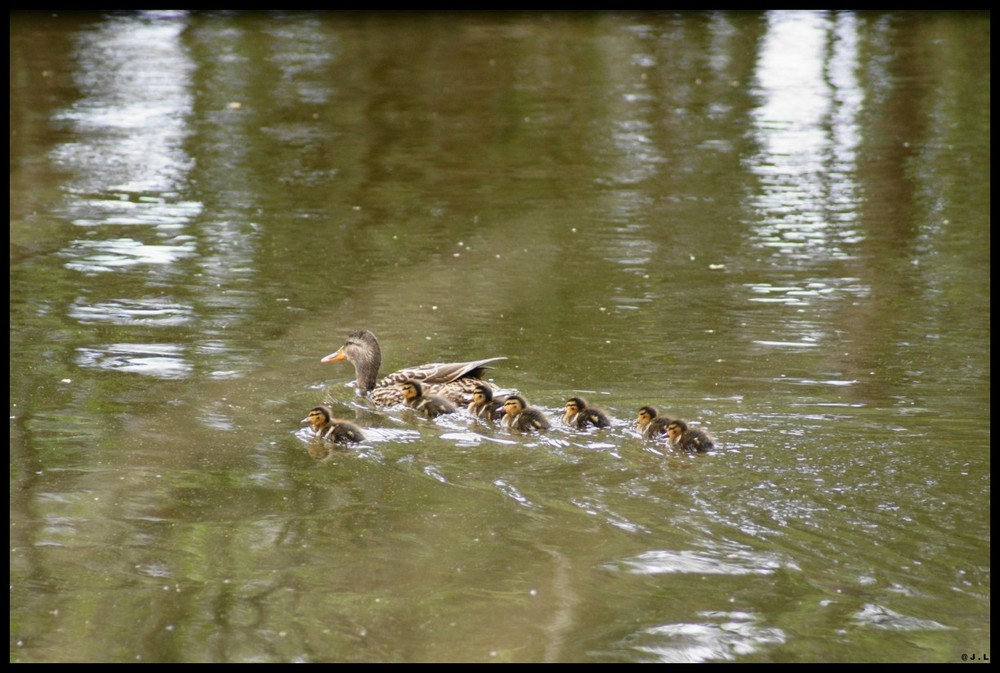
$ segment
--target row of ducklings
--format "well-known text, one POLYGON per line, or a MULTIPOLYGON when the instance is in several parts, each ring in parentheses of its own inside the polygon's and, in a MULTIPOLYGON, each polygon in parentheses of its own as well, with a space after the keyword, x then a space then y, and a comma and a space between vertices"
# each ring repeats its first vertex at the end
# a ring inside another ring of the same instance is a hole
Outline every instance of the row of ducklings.
MULTIPOLYGON (((506 395, 502 400, 495 397, 490 385, 480 384, 474 387, 471 401, 467 407, 468 413, 479 420, 491 423, 499 422, 506 429, 521 432, 549 430, 551 424, 545 414, 539 409, 529 406, 524 397, 519 394, 506 395)), ((647 405, 638 410, 636 428, 645 439, 665 439, 669 447, 680 450, 705 452, 714 448, 714 440, 703 430, 688 427, 685 421, 659 415, 655 408, 647 405)), ((302 423, 309 424, 317 436, 339 443, 353 443, 363 441, 364 435, 360 428, 346 421, 334 418, 326 407, 319 406, 312 409, 302 423)), ((410 379, 403 382, 400 387, 404 404, 430 420, 444 414, 457 413, 458 406, 444 397, 424 393, 423 387, 418 381, 410 379)), ((566 401, 562 419, 565 424, 579 429, 611 427, 611 423, 606 413, 598 408, 589 406, 584 398, 573 396, 566 401)))

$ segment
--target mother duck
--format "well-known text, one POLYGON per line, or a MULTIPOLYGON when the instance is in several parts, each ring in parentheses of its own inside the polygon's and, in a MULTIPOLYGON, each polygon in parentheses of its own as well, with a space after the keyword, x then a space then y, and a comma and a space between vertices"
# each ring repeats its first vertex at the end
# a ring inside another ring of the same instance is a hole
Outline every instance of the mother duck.
POLYGON ((489 367, 489 363, 507 358, 497 357, 468 362, 434 363, 405 367, 378 380, 382 357, 378 340, 370 330, 361 330, 349 334, 345 343, 338 350, 322 359, 323 363, 347 360, 352 363, 355 369, 358 393, 365 395, 374 403, 381 406, 392 406, 404 402, 400 386, 406 379, 420 382, 425 393, 441 396, 457 404, 466 405, 471 401, 473 391, 477 384, 489 385, 494 390, 500 389, 480 378, 489 367))

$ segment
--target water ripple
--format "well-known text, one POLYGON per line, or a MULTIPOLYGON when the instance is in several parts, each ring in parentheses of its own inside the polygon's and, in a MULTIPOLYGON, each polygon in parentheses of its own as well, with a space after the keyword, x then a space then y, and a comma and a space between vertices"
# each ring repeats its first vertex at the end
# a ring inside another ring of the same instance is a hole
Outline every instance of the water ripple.
POLYGON ((853 620, 859 624, 879 629, 902 630, 908 631, 917 630, 946 630, 950 628, 936 621, 920 619, 913 617, 908 617, 880 605, 867 604, 853 616, 853 620))
POLYGON ((699 613, 707 621, 703 623, 675 623, 665 624, 647 629, 641 636, 657 642, 635 646, 637 650, 654 655, 657 662, 668 663, 691 663, 711 661, 731 661, 759 650, 762 646, 783 644, 786 640, 786 634, 779 628, 759 626, 756 616, 745 612, 712 612, 699 613))
POLYGON ((783 567, 796 567, 788 562, 783 562, 774 555, 756 553, 740 550, 723 555, 694 551, 652 550, 643 553, 636 557, 619 561, 604 566, 611 570, 625 569, 632 574, 653 575, 679 573, 709 575, 768 575, 783 567))
POLYGON ((93 304, 82 304, 82 298, 68 308, 68 315, 85 324, 104 323, 123 325, 145 324, 159 326, 176 326, 191 323, 194 310, 191 305, 170 303, 161 298, 150 297, 131 300, 126 298, 93 304))
POLYGON ((591 499, 572 499, 573 504, 585 511, 588 514, 594 516, 603 515, 606 522, 615 527, 630 533, 650 533, 650 528, 630 521, 626 518, 610 510, 607 506, 602 503, 596 502, 591 499))
POLYGON ((522 506, 532 509, 536 509, 539 507, 524 495, 515 487, 504 479, 496 479, 493 483, 500 492, 512 499, 522 506))
POLYGON ((193 239, 184 240, 176 245, 149 245, 128 237, 101 241, 76 241, 71 248, 61 254, 72 259, 66 264, 67 268, 89 274, 120 270, 138 265, 170 265, 181 259, 196 256, 196 251, 193 239))
POLYGON ((163 379, 182 379, 188 377, 194 367, 183 358, 180 346, 175 344, 111 344, 95 348, 78 348, 77 363, 82 367, 136 373, 163 379))

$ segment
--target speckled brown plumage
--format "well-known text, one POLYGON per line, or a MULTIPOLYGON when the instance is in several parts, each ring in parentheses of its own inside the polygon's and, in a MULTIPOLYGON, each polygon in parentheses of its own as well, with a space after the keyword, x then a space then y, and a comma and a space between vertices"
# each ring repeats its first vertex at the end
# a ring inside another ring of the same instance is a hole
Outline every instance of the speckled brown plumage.
POLYGON ((370 330, 362 330, 351 333, 342 347, 335 352, 323 358, 321 362, 332 362, 346 360, 352 363, 355 369, 358 393, 365 395, 374 403, 381 406, 391 406, 404 402, 399 386, 406 380, 418 381, 423 387, 425 394, 443 397, 455 404, 466 406, 471 400, 473 390, 477 384, 485 384, 495 391, 500 390, 490 382, 480 379, 491 363, 506 358, 496 357, 467 362, 433 363, 403 368, 379 379, 379 370, 382 360, 382 354, 377 338, 370 330))

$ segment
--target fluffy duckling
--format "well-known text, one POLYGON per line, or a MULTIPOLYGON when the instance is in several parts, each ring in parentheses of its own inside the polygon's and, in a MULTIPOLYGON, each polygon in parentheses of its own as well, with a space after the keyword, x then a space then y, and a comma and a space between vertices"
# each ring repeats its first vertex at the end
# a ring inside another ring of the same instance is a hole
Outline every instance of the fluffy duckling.
POLYGON ((360 428, 348 422, 333 418, 328 408, 322 406, 318 406, 309 411, 308 415, 300 422, 304 424, 309 424, 317 437, 329 440, 339 444, 354 443, 364 441, 364 436, 360 428))
POLYGON ((691 428, 682 420, 672 420, 667 427, 668 445, 679 450, 705 452, 714 448, 714 440, 705 432, 699 429, 691 428))
POLYGON ((381 406, 391 406, 402 402, 399 385, 408 379, 421 382, 428 393, 442 396, 456 404, 468 404, 471 399, 471 393, 474 386, 481 383, 492 387, 492 383, 486 382, 480 378, 493 362, 507 358, 497 357, 468 362, 434 363, 408 367, 379 378, 379 371, 382 361, 382 354, 378 340, 370 330, 361 330, 349 334, 345 343, 336 351, 322 358, 323 363, 347 360, 354 366, 358 393, 366 396, 374 403, 381 406))
POLYGON ((668 434, 667 429, 672 420, 665 416, 659 415, 656 409, 651 406, 647 405, 639 408, 636 423, 636 428, 641 434, 644 439, 656 439, 665 437, 668 434))
POLYGON ((504 428, 521 431, 540 430, 546 430, 551 427, 549 422, 540 410, 529 407, 522 396, 515 394, 507 397, 503 404, 504 415, 502 421, 504 428))
POLYGON ((416 410, 428 419, 432 419, 442 414, 453 413, 457 410, 454 404, 442 397, 435 395, 425 395, 421 384, 414 380, 405 380, 400 387, 404 404, 416 410))
POLYGON ((580 397, 570 397, 565 404, 565 412, 563 418, 564 423, 582 430, 590 425, 600 428, 611 427, 610 421, 606 414, 598 408, 590 407, 586 401, 580 397))
POLYGON ((477 384, 474 388, 472 394, 472 399, 467 408, 469 413, 473 416, 481 420, 492 422, 501 419, 504 413, 502 401, 494 398, 493 391, 490 386, 483 384, 477 384))

